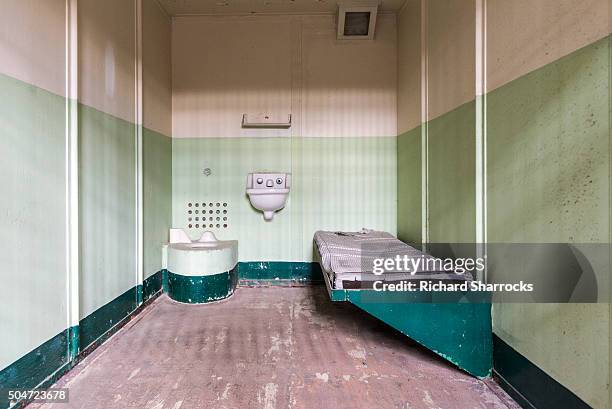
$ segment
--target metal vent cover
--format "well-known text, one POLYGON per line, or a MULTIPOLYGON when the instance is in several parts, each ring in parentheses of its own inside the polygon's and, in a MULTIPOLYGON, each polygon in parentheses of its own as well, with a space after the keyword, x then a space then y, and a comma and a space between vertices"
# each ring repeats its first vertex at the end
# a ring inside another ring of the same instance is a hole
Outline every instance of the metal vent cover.
POLYGON ((346 12, 345 16, 344 33, 343 31, 344 36, 367 36, 369 31, 369 24, 371 13, 369 12, 346 12))
POLYGON ((337 38, 340 40, 363 39, 374 40, 374 35, 378 3, 346 3, 339 6, 337 38))

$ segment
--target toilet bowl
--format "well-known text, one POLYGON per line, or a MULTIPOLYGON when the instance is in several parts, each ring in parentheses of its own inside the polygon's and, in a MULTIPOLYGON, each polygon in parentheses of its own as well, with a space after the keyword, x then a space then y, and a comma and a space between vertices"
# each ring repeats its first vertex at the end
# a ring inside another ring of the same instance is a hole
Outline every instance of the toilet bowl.
POLYGON ((170 229, 170 242, 163 247, 163 267, 167 272, 167 279, 165 285, 169 297, 176 301, 192 304, 208 303, 227 298, 233 294, 237 285, 238 241, 234 240, 218 240, 212 232, 204 232, 198 241, 191 241, 185 232, 181 229, 170 229))

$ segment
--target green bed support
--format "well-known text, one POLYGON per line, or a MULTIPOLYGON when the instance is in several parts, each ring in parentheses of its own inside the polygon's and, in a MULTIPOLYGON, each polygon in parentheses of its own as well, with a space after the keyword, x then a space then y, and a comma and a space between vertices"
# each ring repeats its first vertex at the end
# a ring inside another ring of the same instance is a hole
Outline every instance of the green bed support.
POLYGON ((389 325, 457 366, 461 369, 479 378, 491 377, 492 368, 492 339, 491 306, 489 294, 471 294, 469 301, 460 293, 400 292, 380 292, 369 289, 333 289, 326 273, 323 273, 331 300, 337 302, 349 302, 389 325))

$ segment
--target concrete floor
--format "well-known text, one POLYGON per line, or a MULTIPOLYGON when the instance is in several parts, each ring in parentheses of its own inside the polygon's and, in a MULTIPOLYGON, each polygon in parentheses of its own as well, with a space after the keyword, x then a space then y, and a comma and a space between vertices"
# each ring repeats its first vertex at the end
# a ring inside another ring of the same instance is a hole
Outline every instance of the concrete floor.
POLYGON ((491 381, 483 382, 468 375, 351 305, 331 303, 323 286, 289 288, 241 288, 228 300, 206 306, 185 305, 174 302, 164 295, 156 300, 138 316, 62 378, 55 387, 69 387, 70 403, 59 405, 31 405, 30 408, 168 408, 172 409, 203 408, 413 408, 469 409, 475 408, 518 409, 517 405, 491 381))

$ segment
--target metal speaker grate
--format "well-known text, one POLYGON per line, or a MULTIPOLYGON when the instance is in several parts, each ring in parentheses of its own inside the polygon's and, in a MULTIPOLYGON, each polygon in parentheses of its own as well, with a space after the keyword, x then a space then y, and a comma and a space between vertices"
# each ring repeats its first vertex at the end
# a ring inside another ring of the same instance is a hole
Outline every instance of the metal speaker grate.
POLYGON ((227 201, 191 201, 186 204, 186 227, 191 230, 198 229, 212 230, 215 229, 225 229, 229 228, 230 218, 230 207, 227 201))

